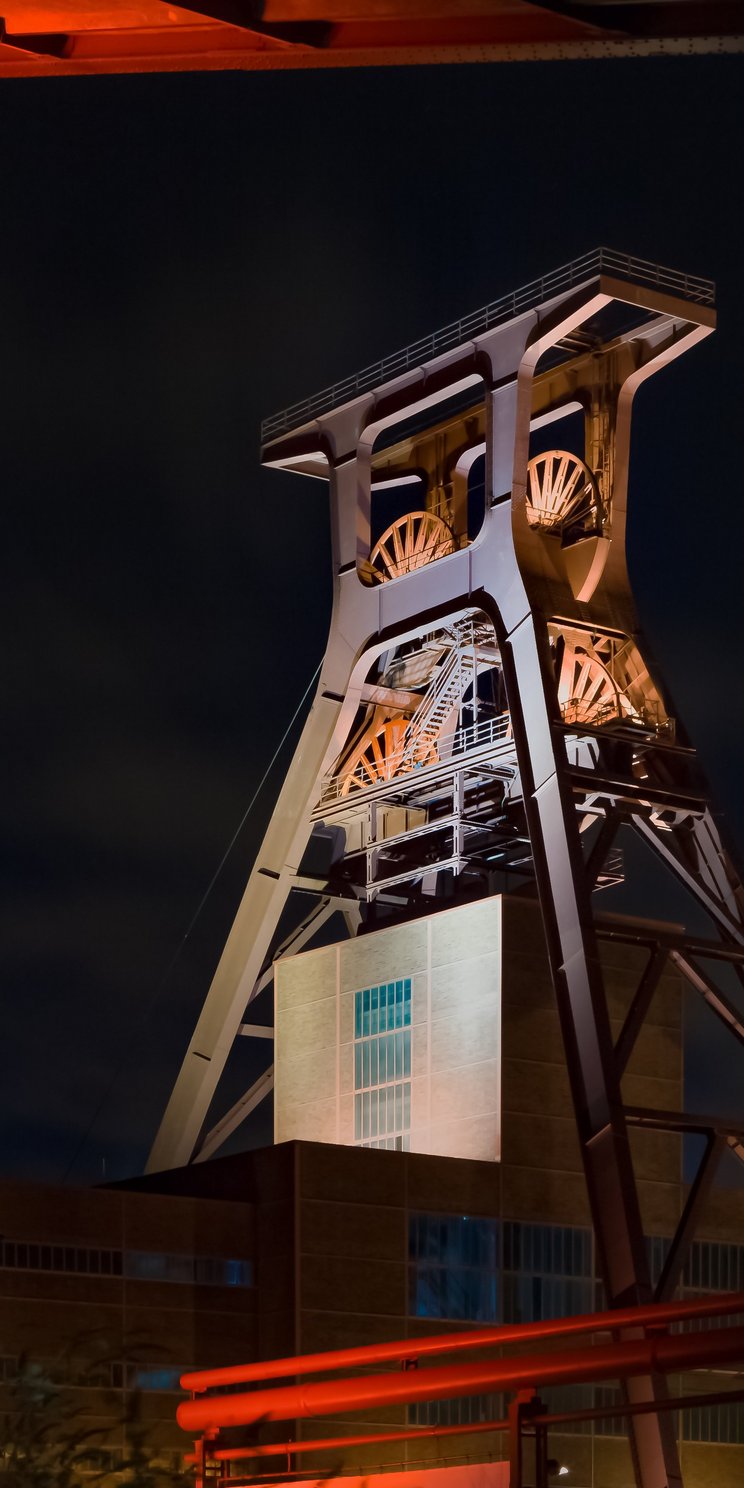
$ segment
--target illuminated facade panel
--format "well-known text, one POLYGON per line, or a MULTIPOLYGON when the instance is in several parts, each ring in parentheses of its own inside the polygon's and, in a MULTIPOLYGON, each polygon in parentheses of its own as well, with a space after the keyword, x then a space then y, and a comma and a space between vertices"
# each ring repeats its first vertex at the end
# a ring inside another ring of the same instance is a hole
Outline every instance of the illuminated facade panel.
POLYGON ((275 1139, 279 1141, 298 1139, 392 1148, 436 1155, 497 1160, 500 1156, 502 900, 495 897, 278 961, 276 975, 275 1139))

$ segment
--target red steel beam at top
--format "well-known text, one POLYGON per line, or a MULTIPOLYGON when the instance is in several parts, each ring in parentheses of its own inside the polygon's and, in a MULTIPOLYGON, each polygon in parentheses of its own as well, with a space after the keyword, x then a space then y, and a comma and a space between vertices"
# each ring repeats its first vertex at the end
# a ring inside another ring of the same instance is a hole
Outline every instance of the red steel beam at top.
POLYGON ((597 1346, 497 1359, 484 1363, 347 1378, 249 1392, 234 1396, 218 1395, 182 1403, 177 1410, 178 1425, 190 1432, 216 1431, 228 1427, 336 1414, 389 1405, 397 1405, 476 1394, 492 1390, 509 1390, 667 1373, 744 1359, 744 1326, 688 1334, 648 1337, 597 1346))
POLYGON ((165 0, 4 0, 0 25, 0 77, 75 75, 133 72, 403 65, 438 62, 486 62, 596 56, 638 56, 744 49, 744 26, 733 0, 639 0, 631 6, 593 4, 585 14, 570 0, 427 0, 182 0, 178 5, 165 0))
POLYGON ((629 1327, 663 1327, 700 1316, 711 1317, 744 1312, 744 1293, 724 1293, 719 1296, 648 1304, 525 1324, 507 1325, 355 1347, 254 1363, 188 1372, 180 1377, 183 1390, 197 1393, 213 1388, 386 1363, 400 1363, 438 1355, 552 1338, 603 1332, 616 1332, 629 1327))

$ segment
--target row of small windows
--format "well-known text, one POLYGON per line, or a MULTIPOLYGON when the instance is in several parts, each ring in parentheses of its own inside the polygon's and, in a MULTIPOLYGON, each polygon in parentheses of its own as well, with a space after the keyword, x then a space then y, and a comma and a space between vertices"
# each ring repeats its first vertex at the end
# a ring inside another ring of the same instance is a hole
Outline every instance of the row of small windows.
POLYGON ((507 1273, 504 1277, 503 1304, 503 1321, 509 1323, 524 1323, 563 1317, 593 1311, 596 1305, 594 1280, 588 1279, 574 1279, 535 1275, 518 1275, 507 1273))
POLYGON ((355 994, 355 1035, 356 1039, 388 1032, 411 1025, 411 978, 406 978, 362 990, 355 994))
POLYGON ((697 1442, 737 1444, 744 1444, 744 1403, 719 1403, 691 1408, 682 1413, 682 1435, 685 1440, 697 1442))
MULTIPOLYGON (((730 1243, 700 1241, 694 1241, 690 1249, 683 1272, 683 1285, 697 1291, 735 1291, 744 1290, 744 1246, 730 1243)), ((665 1237, 654 1236, 647 1239, 647 1249, 652 1280, 656 1282, 660 1277, 670 1249, 670 1240, 665 1237)))
POLYGON ((87 1275, 214 1286, 248 1287, 253 1285, 252 1263, 243 1259, 230 1259, 155 1252, 131 1251, 4 1240, 0 1242, 0 1267, 11 1269, 63 1272, 87 1275))
POLYGON ((28 1365, 16 1356, 0 1356, 0 1384, 14 1385, 23 1380, 30 1382, 37 1379, 60 1385, 86 1388, 175 1393, 181 1393, 180 1382, 181 1375, 193 1366, 185 1365, 139 1364, 128 1361, 106 1359, 93 1361, 62 1358, 28 1365))
MULTIPOLYGON (((433 1427, 478 1424, 504 1421, 507 1415, 505 1398, 499 1394, 480 1394, 456 1399, 414 1403, 409 1408, 409 1420, 411 1425, 433 1427)), ((714 1402, 687 1410, 676 1416, 677 1432, 685 1441, 744 1445, 744 1403, 714 1402)), ((559 1413, 601 1408, 611 1411, 622 1404, 622 1393, 614 1386, 573 1384, 539 1392, 549 1413, 559 1413)), ((627 1418, 609 1415, 599 1419, 562 1423, 560 1433, 623 1437, 627 1436, 627 1418)))
POLYGON ((409 1408, 409 1423, 418 1426, 451 1426, 469 1424, 478 1424, 506 1419, 506 1409, 503 1394, 482 1394, 457 1398, 426 1402, 415 1402, 409 1408))
POLYGON ((411 1086, 409 1081, 355 1094, 355 1141, 362 1145, 387 1145, 388 1139, 410 1133, 411 1086))
POLYGON ((593 1277, 593 1248, 591 1231, 575 1227, 505 1222, 503 1226, 503 1264, 505 1269, 520 1272, 525 1271, 567 1277, 593 1277))
MULTIPOLYGON (((409 1224, 409 1310, 414 1316, 462 1321, 524 1323, 596 1310, 604 1306, 601 1285, 594 1277, 592 1233, 588 1229, 442 1215, 412 1214, 409 1224)), ((684 1285, 694 1290, 737 1290, 744 1281, 744 1246, 701 1241, 693 1243, 684 1276, 684 1285)), ((649 1242, 649 1257, 654 1280, 660 1275, 670 1242, 655 1236, 649 1242)))
POLYGON ((359 991, 355 995, 354 1098, 354 1141, 361 1146, 402 1150, 410 1150, 411 1097, 411 979, 403 979, 359 991))
POLYGON ((410 1151, 410 1134, 404 1133, 394 1135, 361 1142, 359 1145, 369 1148, 384 1150, 410 1151))
POLYGON ((569 1277, 591 1278, 593 1274, 593 1252, 591 1232, 580 1228, 505 1222, 502 1226, 498 1220, 418 1214, 411 1216, 409 1231, 409 1255, 412 1260, 430 1261, 453 1266, 468 1266, 569 1277))
POLYGON ((684 1284, 694 1289, 709 1290, 734 1291, 744 1290, 744 1246, 739 1245, 697 1241, 692 1246, 684 1274, 684 1284))
POLYGON ((355 1090, 362 1090, 404 1079, 411 1079, 411 1029, 401 1029, 396 1032, 362 1040, 355 1044, 355 1090))

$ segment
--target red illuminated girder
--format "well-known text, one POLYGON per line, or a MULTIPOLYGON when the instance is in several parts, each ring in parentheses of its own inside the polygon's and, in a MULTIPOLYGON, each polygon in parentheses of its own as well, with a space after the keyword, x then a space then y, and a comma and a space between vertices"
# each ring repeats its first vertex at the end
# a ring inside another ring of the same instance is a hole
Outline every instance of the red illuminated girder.
MULTIPOLYGON (((512 1424, 508 1418, 475 1422, 461 1422, 455 1425, 427 1427, 415 1426, 402 1430, 285 1441, 239 1447, 211 1447, 207 1441, 208 1458, 213 1462, 234 1462, 282 1456, 301 1456, 321 1451, 349 1449, 353 1447, 397 1443, 483 1434, 506 1433, 512 1424)), ((536 1412, 530 1417, 532 1425, 559 1426, 582 1421, 606 1420, 611 1416, 630 1417, 658 1410, 658 1402, 643 1402, 630 1406, 619 1404, 560 1412, 536 1412)), ((744 1389, 717 1392, 708 1390, 696 1395, 671 1397, 664 1407, 672 1410, 687 1410, 722 1402, 728 1404, 744 1402, 744 1389)), ((198 1453, 184 1453, 185 1463, 196 1463, 198 1453)))
POLYGON ((194 0, 194 4, 175 6, 157 0, 5 0, 0 33, 0 76, 191 70, 254 69, 320 66, 408 64, 419 62, 531 58, 588 54, 593 45, 603 55, 613 46, 620 55, 659 49, 659 40, 671 38, 672 50, 681 38, 703 38, 700 47, 708 50, 719 37, 741 42, 734 6, 713 0, 702 3, 635 4, 617 27, 588 22, 529 0, 262 0, 194 0))
POLYGON ((707 1318, 744 1312, 744 1294, 732 1293, 717 1296, 634 1306, 531 1323, 507 1325, 362 1346, 242 1365, 187 1372, 181 1378, 181 1388, 193 1393, 226 1386, 350 1368, 418 1360, 426 1357, 544 1339, 604 1332, 615 1332, 628 1327, 665 1327, 669 1324, 699 1317, 707 1318))
MULTIPOLYGON (((509 1420, 504 1420, 429 1427, 414 1426, 404 1430, 369 1433, 312 1439, 293 1440, 244 1447, 208 1448, 209 1459, 215 1462, 249 1460, 253 1458, 311 1454, 316 1451, 336 1450, 359 1446, 389 1444, 432 1438, 438 1439, 467 1435, 489 1434, 509 1430, 509 1420)), ((185 1454, 185 1461, 191 1462, 196 1460, 196 1453, 185 1454)))
POLYGON ((182 1403, 176 1412, 179 1425, 188 1432, 216 1431, 228 1427, 337 1414, 363 1409, 457 1397, 495 1390, 515 1390, 673 1372, 744 1360, 744 1326, 679 1335, 667 1335, 538 1354, 527 1354, 488 1362, 419 1371, 413 1370, 279 1387, 232 1396, 218 1395, 182 1403))

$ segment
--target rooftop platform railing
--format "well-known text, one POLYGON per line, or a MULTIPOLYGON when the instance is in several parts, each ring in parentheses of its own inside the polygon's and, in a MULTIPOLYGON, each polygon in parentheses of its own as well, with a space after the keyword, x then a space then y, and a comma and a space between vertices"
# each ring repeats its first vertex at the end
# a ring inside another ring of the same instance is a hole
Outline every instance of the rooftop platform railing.
POLYGON ((695 304, 711 306, 715 303, 715 285, 712 281, 671 269, 639 258, 601 247, 465 316, 308 398, 264 419, 261 426, 261 439, 264 444, 341 406, 363 393, 386 383, 409 370, 541 304, 562 292, 583 284, 604 272, 617 275, 633 283, 653 286, 695 304))
POLYGON ((374 781, 360 763, 353 771, 341 772, 327 777, 323 784, 319 805, 330 805, 346 797, 352 805, 363 790, 389 784, 393 790, 396 784, 419 778, 444 764, 459 762, 466 756, 478 750, 511 741, 510 715, 506 713, 458 729, 452 734, 442 736, 435 741, 437 754, 434 760, 419 764, 411 759, 411 746, 404 745, 389 755, 385 762, 386 776, 374 781))

